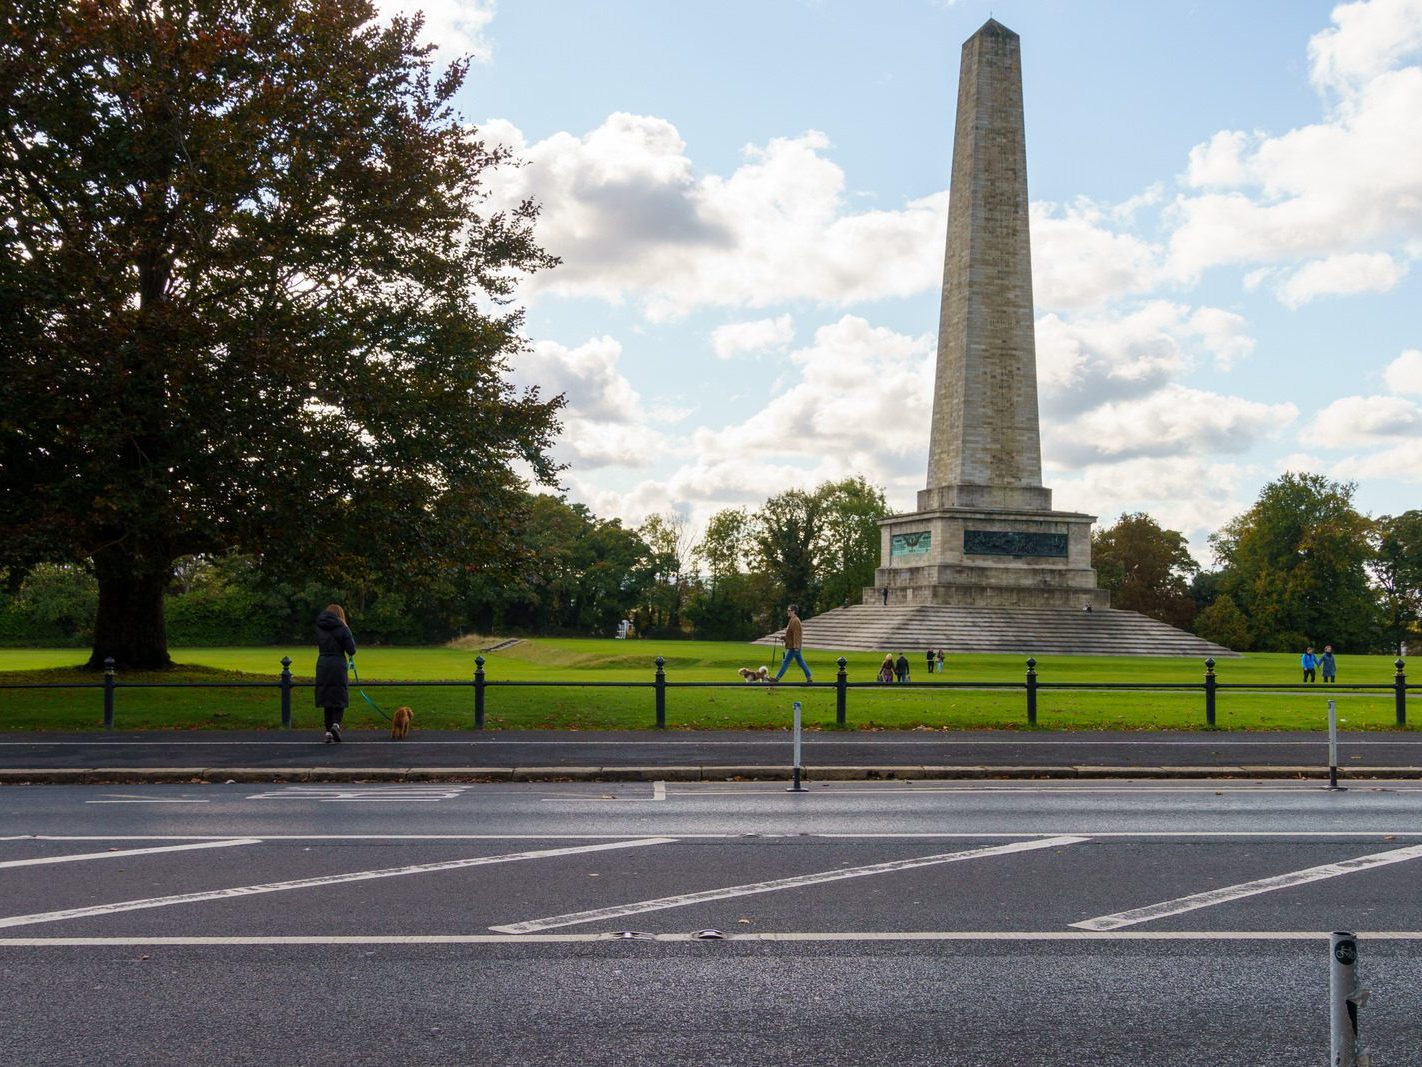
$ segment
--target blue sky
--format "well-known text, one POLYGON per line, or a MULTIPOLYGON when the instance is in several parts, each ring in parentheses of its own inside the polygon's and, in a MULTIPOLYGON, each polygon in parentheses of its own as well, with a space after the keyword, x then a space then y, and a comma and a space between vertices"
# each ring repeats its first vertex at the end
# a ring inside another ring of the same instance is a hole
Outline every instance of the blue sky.
POLYGON ((1204 537, 1253 503, 1262 484, 1291 469, 1357 482, 1356 503, 1377 516, 1422 503, 1422 0, 1270 0, 1160 4, 1097 0, 882 0, 600 0, 426 3, 432 39, 477 57, 460 101, 465 117, 527 160, 493 188, 495 206, 531 194, 544 204, 539 237, 564 265, 524 286, 532 351, 516 362, 515 379, 568 395, 569 413, 557 448, 570 498, 635 525, 650 513, 680 513, 694 530, 720 507, 757 505, 774 492, 860 473, 885 489, 892 508, 909 511, 923 486, 960 45, 991 15, 1022 36, 1044 474, 1059 509, 1092 512, 1103 523, 1142 509, 1188 536, 1202 565, 1211 563, 1204 537))

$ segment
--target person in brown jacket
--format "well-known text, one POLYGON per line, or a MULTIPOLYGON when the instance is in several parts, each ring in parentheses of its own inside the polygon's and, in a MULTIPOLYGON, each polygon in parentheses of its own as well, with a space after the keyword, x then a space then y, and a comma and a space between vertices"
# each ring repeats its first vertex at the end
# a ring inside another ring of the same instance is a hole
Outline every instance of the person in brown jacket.
POLYGON ((804 672, 806 684, 812 681, 811 672, 804 659, 801 651, 803 638, 802 625, 797 612, 797 606, 792 604, 787 607, 788 619, 784 630, 783 639, 785 650, 783 660, 774 680, 778 682, 785 673, 792 661, 796 662, 804 672))

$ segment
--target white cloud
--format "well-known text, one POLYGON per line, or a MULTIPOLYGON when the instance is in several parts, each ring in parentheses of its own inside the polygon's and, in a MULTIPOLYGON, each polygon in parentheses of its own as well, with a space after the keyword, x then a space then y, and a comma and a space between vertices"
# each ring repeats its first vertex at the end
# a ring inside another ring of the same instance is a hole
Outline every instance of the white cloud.
POLYGON ((573 348, 549 341, 538 342, 513 362, 512 379, 517 386, 538 385, 545 396, 563 393, 568 403, 562 414, 563 429, 551 453, 556 460, 586 470, 610 466, 645 467, 671 450, 671 442, 653 427, 639 395, 619 370, 622 347, 614 338, 600 337, 573 348))
POLYGON ((1245 333, 1246 320, 1234 313, 1211 307, 1194 308, 1166 301, 1150 301, 1134 311, 1065 318, 1052 314, 1039 319, 1036 330, 1040 403, 1044 414, 1065 419, 1108 401, 1147 397, 1182 373, 1191 364, 1190 347, 1198 343, 1223 370, 1252 350, 1254 340, 1245 333))
POLYGON ((794 323, 791 314, 783 314, 776 317, 723 325, 713 330, 712 345, 717 356, 722 359, 729 359, 740 353, 784 349, 794 338, 794 323))
POLYGON ((1394 441, 1400 437, 1422 437, 1422 407, 1407 398, 1392 396, 1353 396, 1336 399, 1316 415, 1302 433, 1309 443, 1325 447, 1352 447, 1373 443, 1394 441))
POLYGON ((492 54, 492 44, 485 31, 495 15, 497 0, 377 0, 381 15, 386 18, 399 14, 410 16, 422 11, 425 17, 423 39, 435 44, 446 58, 462 55, 472 55, 475 60, 486 61, 492 54))
POLYGON ((898 210, 852 211, 846 197, 843 171, 825 155, 830 146, 824 135, 813 131, 744 149, 745 162, 729 175, 696 176, 677 129, 663 118, 616 113, 583 138, 564 132, 530 145, 512 124, 493 119, 481 128, 487 137, 513 147, 529 166, 501 173, 495 201, 503 206, 531 196, 545 206, 538 230, 540 242, 565 261, 559 269, 535 276, 528 292, 593 296, 616 303, 630 298, 641 302, 648 316, 661 319, 682 315, 699 306, 762 307, 800 298, 836 305, 919 293, 939 285, 947 193, 910 201, 898 210))
POLYGON ((1348 457, 1335 463, 1330 470, 1330 477, 1347 480, 1363 480, 1368 479, 1393 480, 1409 484, 1422 484, 1422 437, 1416 437, 1389 448, 1367 454, 1348 457))
POLYGON ((1405 351, 1385 369, 1385 378, 1389 389, 1395 394, 1422 394, 1422 350, 1410 349, 1405 351))
POLYGON ((1372 0, 1368 2, 1343 3, 1335 7, 1331 16, 1333 26, 1315 35, 1310 42, 1309 51, 1312 80, 1319 88, 1344 93, 1391 68, 1408 55, 1422 49, 1422 0, 1372 0))
POLYGON ((1031 206, 1031 236, 1034 302, 1039 309, 1073 309, 1098 305, 1122 295, 1147 289, 1155 280, 1159 250, 1131 235, 1115 232, 1106 224, 1108 214, 1103 207, 1084 200, 1065 207, 1048 203, 1036 203, 1031 206))
POLYGON ((1394 288, 1407 273, 1407 265, 1396 261, 1387 253, 1352 253, 1336 255, 1308 263, 1283 281, 1278 288, 1279 300, 1291 308, 1297 308, 1320 296, 1335 295, 1352 295, 1365 292, 1387 292, 1394 288))
MULTIPOLYGON (((1329 263, 1348 253, 1381 253, 1381 246, 1414 247, 1422 233, 1422 67, 1416 63, 1422 48, 1422 0, 1374 0, 1337 5, 1332 12, 1333 26, 1314 36, 1309 47, 1311 76, 1329 110, 1323 121, 1275 135, 1224 130, 1191 151, 1183 183, 1201 194, 1179 196, 1172 213, 1176 228, 1170 239, 1172 274, 1188 281, 1216 264, 1320 258, 1329 263)), ((1313 273, 1333 271, 1311 264, 1292 279, 1283 299, 1297 306, 1319 292, 1375 291, 1386 283, 1387 269, 1380 258, 1358 264, 1368 281, 1355 288, 1311 289, 1313 273)))
POLYGON ((1072 466, 1137 458, 1242 453, 1264 438, 1277 434, 1298 416, 1297 408, 1291 403, 1265 404, 1237 397, 1193 389, 1172 383, 1145 397, 1102 404, 1070 420, 1044 428, 1044 453, 1049 451, 1056 462, 1072 466))
POLYGON ((1250 172, 1244 161, 1244 154, 1250 139, 1243 131, 1220 131, 1214 135, 1208 143, 1194 146, 1189 153, 1187 169, 1184 180, 1189 186, 1202 187, 1233 188, 1246 184, 1250 178, 1250 172))
POLYGON ((1192 455, 1164 457, 1143 457, 1071 472, 1054 471, 1049 479, 1053 487, 1054 508, 1097 514, 1099 527, 1112 526, 1122 514, 1144 510, 1164 528, 1180 531, 1189 539, 1192 556, 1203 566, 1209 566, 1212 558, 1206 537, 1248 507, 1258 481, 1258 472, 1252 468, 1192 455))

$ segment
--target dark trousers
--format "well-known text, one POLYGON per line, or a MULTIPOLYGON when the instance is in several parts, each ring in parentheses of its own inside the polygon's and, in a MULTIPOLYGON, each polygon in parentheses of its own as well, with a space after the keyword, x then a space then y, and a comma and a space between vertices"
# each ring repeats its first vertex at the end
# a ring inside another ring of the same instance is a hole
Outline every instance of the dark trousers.
POLYGON ((1303 671, 1303 682, 1316 682, 1316 672, 1314 668, 1305 668, 1303 671))
POLYGON ((345 709, 342 707, 324 707, 325 723, 325 728, 328 732, 333 724, 338 726, 341 724, 343 713, 345 709))

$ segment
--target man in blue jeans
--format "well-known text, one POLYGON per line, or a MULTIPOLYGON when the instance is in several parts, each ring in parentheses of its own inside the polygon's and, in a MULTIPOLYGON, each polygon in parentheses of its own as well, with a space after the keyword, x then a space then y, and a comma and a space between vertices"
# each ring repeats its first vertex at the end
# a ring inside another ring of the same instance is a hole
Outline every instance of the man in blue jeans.
POLYGON ((783 636, 785 650, 783 660, 773 681, 779 682, 792 661, 796 662, 804 672, 806 683, 812 682, 811 673, 802 655, 802 625, 797 613, 797 606, 792 604, 787 607, 788 619, 783 636))

